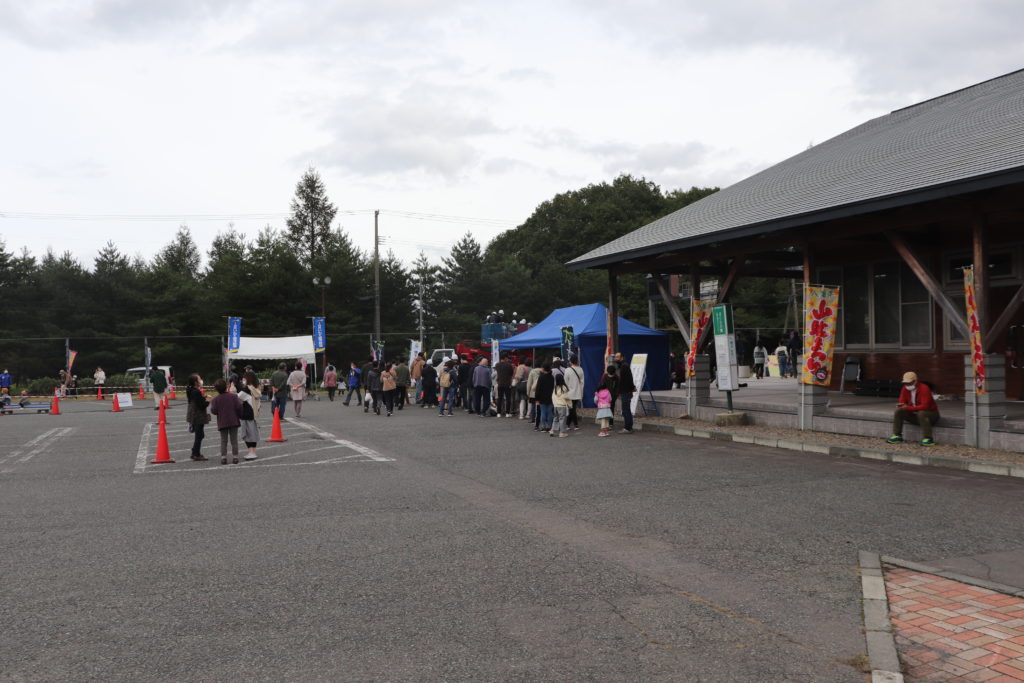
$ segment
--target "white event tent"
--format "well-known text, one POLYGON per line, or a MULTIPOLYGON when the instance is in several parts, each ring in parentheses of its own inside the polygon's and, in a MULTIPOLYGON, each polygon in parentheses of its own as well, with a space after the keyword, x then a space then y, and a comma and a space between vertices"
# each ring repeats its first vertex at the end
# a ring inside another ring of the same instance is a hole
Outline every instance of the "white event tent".
POLYGON ((295 360, 302 359, 312 364, 315 360, 314 343, 311 335, 285 337, 240 337, 239 348, 237 352, 228 354, 229 360, 239 359, 252 360, 295 360))

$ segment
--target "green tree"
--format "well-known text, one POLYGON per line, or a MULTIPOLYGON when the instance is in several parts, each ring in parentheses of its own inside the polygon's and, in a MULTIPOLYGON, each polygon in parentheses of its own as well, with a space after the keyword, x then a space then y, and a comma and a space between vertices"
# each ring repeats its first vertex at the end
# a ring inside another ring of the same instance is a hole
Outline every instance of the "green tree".
POLYGON ((311 167, 304 174, 296 186, 295 195, 291 204, 291 215, 286 222, 288 235, 297 246, 306 264, 322 265, 326 245, 337 210, 335 206, 328 199, 325 186, 318 172, 311 167))
POLYGON ((489 311, 487 307, 494 304, 491 285, 485 276, 481 244, 468 232, 453 246, 449 255, 443 258, 439 276, 439 291, 437 313, 438 324, 446 333, 461 336, 477 336, 481 322, 489 311))

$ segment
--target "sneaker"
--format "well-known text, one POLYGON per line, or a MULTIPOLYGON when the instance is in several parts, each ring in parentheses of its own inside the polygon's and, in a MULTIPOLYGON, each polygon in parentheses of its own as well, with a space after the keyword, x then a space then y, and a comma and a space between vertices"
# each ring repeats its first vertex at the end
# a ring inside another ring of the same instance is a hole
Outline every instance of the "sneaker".
POLYGON ((598 437, 608 437, 610 433, 606 432, 599 432, 598 437))
POLYGON ((554 438, 558 436, 556 433, 552 432, 548 435, 553 438, 554 438))
POLYGON ((887 443, 894 444, 903 443, 904 441, 903 437, 899 435, 893 435, 886 439, 887 443))
POLYGON ((244 460, 249 461, 255 460, 257 459, 257 455, 253 454, 246 454, 243 458, 244 460))
POLYGON ((933 439, 931 438, 925 438, 920 441, 922 446, 934 446, 936 445, 933 439))
POLYGON ((632 434, 634 430, 630 429, 625 429, 625 428, 618 431, 619 434, 632 434))
POLYGON ((570 435, 567 433, 563 433, 558 435, 559 438, 566 438, 570 435))
POLYGON ((572 428, 574 429, 572 430, 576 431, 580 431, 581 428, 578 426, 576 426, 572 428))

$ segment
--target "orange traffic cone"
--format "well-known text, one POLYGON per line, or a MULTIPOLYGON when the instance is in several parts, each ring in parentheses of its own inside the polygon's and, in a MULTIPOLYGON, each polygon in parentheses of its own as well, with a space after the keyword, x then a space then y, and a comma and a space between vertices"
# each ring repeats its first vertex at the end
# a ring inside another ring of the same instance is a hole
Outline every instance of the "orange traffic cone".
POLYGON ((97 386, 97 400, 103 400, 103 394, 102 385, 97 386))
POLYGON ((279 410, 274 409, 272 410, 273 416, 273 420, 271 436, 266 442, 282 442, 286 441, 282 433, 280 414, 279 410))
POLYGON ((53 415, 60 415, 60 402, 59 395, 57 390, 55 390, 53 400, 52 399, 50 414, 53 415))
POLYGON ((111 412, 124 412, 120 407, 117 393, 114 394, 112 409, 111 412))
POLYGON ((144 400, 145 396, 144 387, 141 383, 139 386, 139 394, 138 396, 140 400, 144 400))
POLYGON ((172 400, 176 399, 175 386, 173 383, 170 386, 170 390, 169 399, 172 400))
POLYGON ((166 425, 167 419, 166 421, 165 405, 162 400, 159 406, 158 419, 158 423, 162 425, 166 425))
MULTIPOLYGON (((171 459, 166 431, 166 424, 164 419, 160 419, 159 426, 156 456, 150 464, 160 464, 175 463, 175 460, 171 459)), ((163 418, 163 412, 161 408, 161 418, 163 418)))

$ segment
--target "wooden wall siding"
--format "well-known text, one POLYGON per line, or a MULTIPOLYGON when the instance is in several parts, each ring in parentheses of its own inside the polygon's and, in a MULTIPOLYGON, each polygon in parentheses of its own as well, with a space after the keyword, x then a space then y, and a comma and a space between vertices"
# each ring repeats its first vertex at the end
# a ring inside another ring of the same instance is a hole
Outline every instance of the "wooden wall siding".
MULTIPOLYGON (((922 380, 928 381, 935 386, 938 393, 964 396, 964 357, 967 352, 931 353, 871 353, 837 352, 834 363, 831 390, 838 390, 846 356, 857 356, 861 359, 862 369, 862 377, 866 379, 884 379, 899 380, 904 372, 912 370, 916 372, 922 380)), ((1009 400, 1024 400, 1024 370, 1011 368, 1007 357, 1006 395, 1009 400)), ((846 389, 851 391, 856 386, 848 383, 846 389)))

